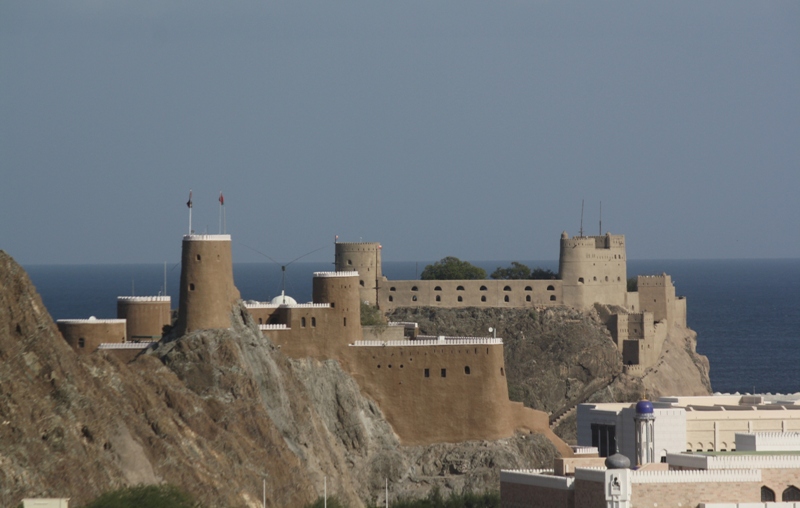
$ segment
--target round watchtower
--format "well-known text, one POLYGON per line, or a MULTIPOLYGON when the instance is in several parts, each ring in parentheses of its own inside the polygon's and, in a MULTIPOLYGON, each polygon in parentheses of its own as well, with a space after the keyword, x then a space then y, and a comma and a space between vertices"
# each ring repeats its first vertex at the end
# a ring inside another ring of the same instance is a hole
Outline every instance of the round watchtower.
POLYGON ((565 231, 560 238, 559 277, 562 281, 563 299, 564 304, 579 308, 589 308, 595 303, 611 304, 624 306, 626 302, 627 288, 625 244, 624 235, 609 235, 584 237, 580 236, 570 238, 565 231))
POLYGON ((68 344, 79 354, 89 354, 97 350, 101 343, 126 343, 126 321, 122 319, 98 319, 92 316, 88 319, 61 319, 57 321, 57 327, 68 344))
POLYGON ((230 235, 186 235, 183 239, 182 247, 179 313, 175 331, 180 335, 201 329, 229 328, 231 324, 231 314, 233 305, 241 298, 233 280, 231 241, 230 235))
POLYGON ((376 242, 336 242, 335 247, 335 268, 337 272, 356 271, 359 275, 358 284, 361 299, 375 306, 377 297, 376 287, 382 278, 381 253, 381 245, 376 242))
POLYGON ((167 296, 118 296, 117 301, 117 317, 126 320, 127 335, 128 341, 158 341, 162 337, 164 325, 171 325, 171 298, 167 296))
POLYGON ((337 322, 343 329, 341 337, 346 345, 362 339, 362 334, 360 317, 359 278, 358 272, 352 271, 344 272, 315 272, 313 280, 313 303, 330 304, 332 312, 337 315, 337 322))

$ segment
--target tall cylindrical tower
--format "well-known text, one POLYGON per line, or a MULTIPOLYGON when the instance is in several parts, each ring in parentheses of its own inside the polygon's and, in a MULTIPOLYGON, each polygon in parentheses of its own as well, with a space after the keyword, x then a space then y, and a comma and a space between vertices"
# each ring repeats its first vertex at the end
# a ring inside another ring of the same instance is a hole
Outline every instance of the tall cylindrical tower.
POLYGON ((240 294, 234 284, 232 266, 231 239, 230 235, 187 235, 183 237, 182 249, 180 298, 178 319, 176 323, 176 330, 179 335, 202 329, 227 328, 231 327, 231 313, 233 305, 240 299, 240 294))
POLYGON ((160 340, 165 325, 171 324, 171 298, 167 296, 118 296, 117 301, 117 317, 126 320, 127 325, 127 336, 129 341, 155 341, 160 340))
POLYGON ((358 288, 359 273, 354 271, 344 272, 315 272, 313 280, 313 303, 325 303, 330 304, 344 330, 341 337, 346 345, 363 338, 360 317, 360 301, 358 288))
POLYGON ((634 418, 636 430, 635 438, 636 442, 636 465, 642 465, 653 462, 655 456, 654 433, 654 422, 655 418, 653 406, 651 402, 646 400, 642 400, 636 404, 636 414, 634 418))
POLYGON ((377 303, 377 288, 382 277, 381 254, 381 245, 377 242, 336 242, 335 247, 335 268, 337 272, 356 271, 359 275, 358 284, 361 300, 366 301, 373 305, 377 303))

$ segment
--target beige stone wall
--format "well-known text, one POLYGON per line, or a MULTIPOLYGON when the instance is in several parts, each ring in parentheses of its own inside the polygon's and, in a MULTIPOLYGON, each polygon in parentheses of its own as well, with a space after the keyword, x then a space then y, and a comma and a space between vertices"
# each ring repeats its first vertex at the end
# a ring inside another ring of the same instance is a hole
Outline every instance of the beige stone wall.
POLYGON ((501 482, 501 508, 574 508, 574 491, 570 489, 553 489, 530 485, 526 485, 515 483, 501 482))
POLYGON ((446 308, 480 307, 484 308, 497 307, 537 307, 551 305, 562 305, 561 280, 485 280, 441 281, 418 280, 404 281, 381 281, 379 291, 379 306, 383 311, 399 307, 413 307, 426 306, 446 308))
POLYGON ((654 321, 667 321, 670 325, 669 318, 674 318, 675 290, 674 286, 669 275, 663 274, 655 276, 638 276, 637 284, 638 284, 639 301, 642 312, 652 312, 654 317, 654 321))
POLYGON ((59 320, 56 325, 67 343, 79 354, 89 354, 97 350, 101 343, 122 343, 126 341, 126 325, 124 320, 59 320))
POLYGON ((695 507, 700 503, 760 502, 760 484, 756 482, 742 482, 698 483, 687 482, 683 483, 658 483, 644 484, 632 483, 631 488, 631 508, 674 507, 695 507))
POLYGON ((770 410, 754 410, 731 406, 728 410, 702 411, 696 411, 686 410, 686 423, 687 427, 686 436, 686 450, 719 451, 723 450, 730 451, 735 448, 735 433, 742 432, 774 431, 787 432, 800 431, 800 407, 795 408, 770 410))
POLYGON ((117 298, 117 318, 126 320, 127 326, 127 338, 131 341, 159 340, 163 333, 163 326, 171 324, 171 316, 170 299, 149 299, 143 298, 117 298))

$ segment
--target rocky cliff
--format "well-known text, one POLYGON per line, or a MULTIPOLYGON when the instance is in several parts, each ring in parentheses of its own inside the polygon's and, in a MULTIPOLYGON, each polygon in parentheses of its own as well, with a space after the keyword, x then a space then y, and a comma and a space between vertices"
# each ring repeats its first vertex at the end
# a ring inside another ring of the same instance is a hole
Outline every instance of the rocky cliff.
POLYGON ((231 329, 197 332, 163 343, 154 351, 127 364, 103 353, 78 357, 64 342, 23 269, 0 250, 0 506, 14 506, 23 497, 70 497, 76 507, 105 491, 129 484, 169 482, 195 494, 207 506, 260 506, 262 482, 266 478, 268 506, 302 506, 321 495, 325 476, 329 490, 354 507, 382 500, 384 479, 389 478, 390 497, 424 495, 434 486, 450 490, 498 488, 498 468, 541 467, 552 462, 555 451, 549 441, 537 435, 521 435, 500 441, 434 445, 427 447, 402 447, 375 403, 363 396, 354 381, 335 362, 291 361, 264 338, 243 308, 232 308, 231 329))
POLYGON ((393 310, 388 317, 394 321, 414 321, 419 323, 421 332, 428 335, 487 336, 489 327, 496 329, 497 336, 504 338, 506 366, 510 399, 523 402, 526 406, 548 412, 556 425, 555 432, 568 442, 575 443, 575 420, 572 410, 577 404, 585 402, 625 402, 646 398, 655 399, 663 395, 703 395, 711 393, 708 358, 696 353, 696 334, 691 330, 676 326, 669 330, 658 363, 641 377, 632 377, 623 372, 622 357, 596 311, 584 312, 565 307, 551 307, 542 310, 520 309, 477 309, 406 308, 393 310))

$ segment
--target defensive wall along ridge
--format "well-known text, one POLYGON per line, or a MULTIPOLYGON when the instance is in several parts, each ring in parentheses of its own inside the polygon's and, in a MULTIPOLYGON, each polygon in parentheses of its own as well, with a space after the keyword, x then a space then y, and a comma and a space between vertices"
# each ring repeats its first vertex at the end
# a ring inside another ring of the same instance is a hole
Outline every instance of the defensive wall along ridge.
POLYGON ((623 357, 627 373, 640 377, 657 362, 669 330, 674 327, 686 328, 686 299, 675 296, 675 288, 669 275, 637 276, 637 291, 627 291, 626 245, 624 235, 579 236, 570 238, 565 231, 561 234, 558 277, 550 280, 389 280, 382 275, 381 258, 382 248, 378 242, 336 242, 335 264, 338 270, 344 269, 357 271, 360 299, 385 311, 401 307, 476 308, 535 308, 564 305, 583 310, 597 309, 623 357))

